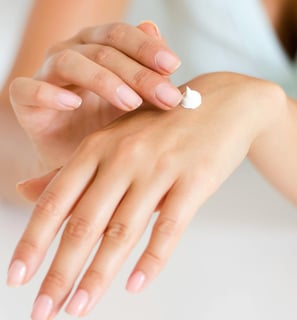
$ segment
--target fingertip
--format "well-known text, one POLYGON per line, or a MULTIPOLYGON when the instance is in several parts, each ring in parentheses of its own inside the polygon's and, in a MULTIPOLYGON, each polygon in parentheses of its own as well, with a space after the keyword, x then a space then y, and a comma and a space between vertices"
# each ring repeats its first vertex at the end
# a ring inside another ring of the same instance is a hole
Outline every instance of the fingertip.
POLYGON ((131 293, 139 293, 144 287, 144 285, 146 281, 146 275, 141 271, 137 271, 132 273, 127 282, 126 289, 131 293))
POLYGON ((154 37, 158 39, 162 39, 162 37, 160 31, 158 27, 153 21, 148 20, 145 20, 141 21, 137 27, 137 28, 141 30, 147 34, 154 37))
POLYGON ((80 107, 82 103, 82 98, 79 96, 71 92, 64 91, 59 93, 58 93, 56 97, 58 103, 63 109, 70 110, 76 109, 80 107))
POLYGON ((6 282, 9 287, 11 287, 16 288, 22 285, 26 276, 27 268, 24 262, 20 260, 14 260, 10 266, 9 268, 6 282))

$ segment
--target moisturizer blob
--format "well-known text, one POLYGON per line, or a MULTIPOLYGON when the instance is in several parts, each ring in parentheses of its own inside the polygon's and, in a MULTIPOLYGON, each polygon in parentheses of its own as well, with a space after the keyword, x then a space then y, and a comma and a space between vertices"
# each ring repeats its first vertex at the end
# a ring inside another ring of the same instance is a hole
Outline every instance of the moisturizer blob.
POLYGON ((183 93, 183 98, 181 102, 181 106, 184 108, 189 109, 194 109, 198 108, 201 104, 202 103, 202 99, 201 95, 198 91, 192 90, 188 87, 186 87, 186 90, 184 94, 183 93))

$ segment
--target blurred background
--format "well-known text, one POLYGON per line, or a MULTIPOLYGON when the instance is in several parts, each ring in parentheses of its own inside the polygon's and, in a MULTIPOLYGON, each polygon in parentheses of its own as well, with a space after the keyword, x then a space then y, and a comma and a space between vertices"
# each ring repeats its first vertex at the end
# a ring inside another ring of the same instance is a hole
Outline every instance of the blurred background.
MULTIPOLYGON (((249 162, 245 161, 220 189, 198 212, 164 271, 149 288, 139 295, 128 294, 124 289, 127 277, 146 243, 149 235, 149 230, 131 256, 104 298, 87 320, 103 319, 156 320, 178 320, 182 319, 221 320, 260 320, 297 319, 297 218, 296 209, 267 183, 256 171, 249 162)), ((30 284, 20 289, 7 288, 5 284, 6 272, 13 249, 28 220, 31 208, 21 208, 3 202, 0 206, 0 250, 1 254, 0 273, 0 318, 9 320, 28 319, 34 299, 57 245, 57 240, 51 248, 47 258, 38 274, 30 284)), ((183 38, 186 44, 182 46, 170 36, 171 26, 164 18, 161 2, 154 1, 135 1, 127 16, 127 21, 135 24, 142 20, 152 19, 158 23, 163 34, 168 33, 170 45, 177 51, 185 62, 174 80, 177 84, 196 75, 197 71, 191 64, 194 59, 200 60, 198 48, 194 53, 191 40, 187 38, 186 29, 175 37, 179 40, 183 38)), ((10 5, 2 0, 0 4, 0 32, 3 43, 0 53, 0 82, 4 82, 13 60, 31 4, 30 0, 11 0, 14 4, 10 5)), ((65 314, 61 313, 56 319, 71 319, 65 314)), ((214 69, 219 58, 220 54, 214 61, 214 69)), ((199 72, 205 72, 198 64, 199 72)), ((207 7, 202 13, 207 16, 207 7)), ((171 1, 178 4, 178 0, 171 1)), ((178 18, 173 22, 178 23, 178 18)))

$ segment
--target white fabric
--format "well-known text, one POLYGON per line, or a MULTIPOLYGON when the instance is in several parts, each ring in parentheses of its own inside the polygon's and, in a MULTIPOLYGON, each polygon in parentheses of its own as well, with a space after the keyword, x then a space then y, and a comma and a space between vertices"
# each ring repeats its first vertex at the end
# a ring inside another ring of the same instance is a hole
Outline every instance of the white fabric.
MULTIPOLYGON (((131 296, 124 291, 125 280, 144 246, 149 235, 148 232, 125 266, 102 302, 87 319, 172 320, 188 319, 211 320, 277 320, 282 319, 295 320, 297 315, 296 299, 297 293, 297 220, 296 209, 292 206, 265 182, 247 161, 245 162, 201 210, 184 236, 171 260, 161 275, 143 294, 131 296)), ((274 79, 288 87, 294 87, 294 70, 279 46, 262 9, 256 0, 157 0, 143 1, 137 0, 128 20, 136 23, 144 19, 155 19, 161 26, 161 31, 168 34, 170 44, 182 57, 183 65, 176 77, 177 82, 184 81, 200 73, 221 70, 231 70, 274 79)), ((7 289, 4 283, 6 269, 12 250, 28 219, 28 210, 7 207, 3 204, 0 208, 1 259, 0 268, 0 318, 10 320, 28 318, 33 300, 41 280, 48 267, 57 243, 50 249, 48 257, 41 270, 31 284, 21 289, 7 289)), ((11 18, 4 22, 9 24, 10 29, 21 30, 20 26, 15 24, 19 19, 11 18)), ((1 51, 2 74, 9 61, 1 51)), ((57 319, 72 319, 62 313, 57 319)), ((8 53, 14 51, 3 46, 8 53)), ((8 10, 13 14, 17 10, 8 10)))

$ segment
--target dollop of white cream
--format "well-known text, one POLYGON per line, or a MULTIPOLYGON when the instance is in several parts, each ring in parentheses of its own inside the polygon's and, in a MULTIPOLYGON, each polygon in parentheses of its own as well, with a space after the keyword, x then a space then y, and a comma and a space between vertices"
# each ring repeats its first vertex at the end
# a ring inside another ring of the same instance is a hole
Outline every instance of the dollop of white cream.
POLYGON ((184 108, 189 109, 194 109, 198 108, 201 104, 202 103, 202 99, 201 94, 197 91, 193 90, 188 87, 186 87, 186 90, 184 94, 183 93, 183 98, 181 102, 181 106, 184 108))

